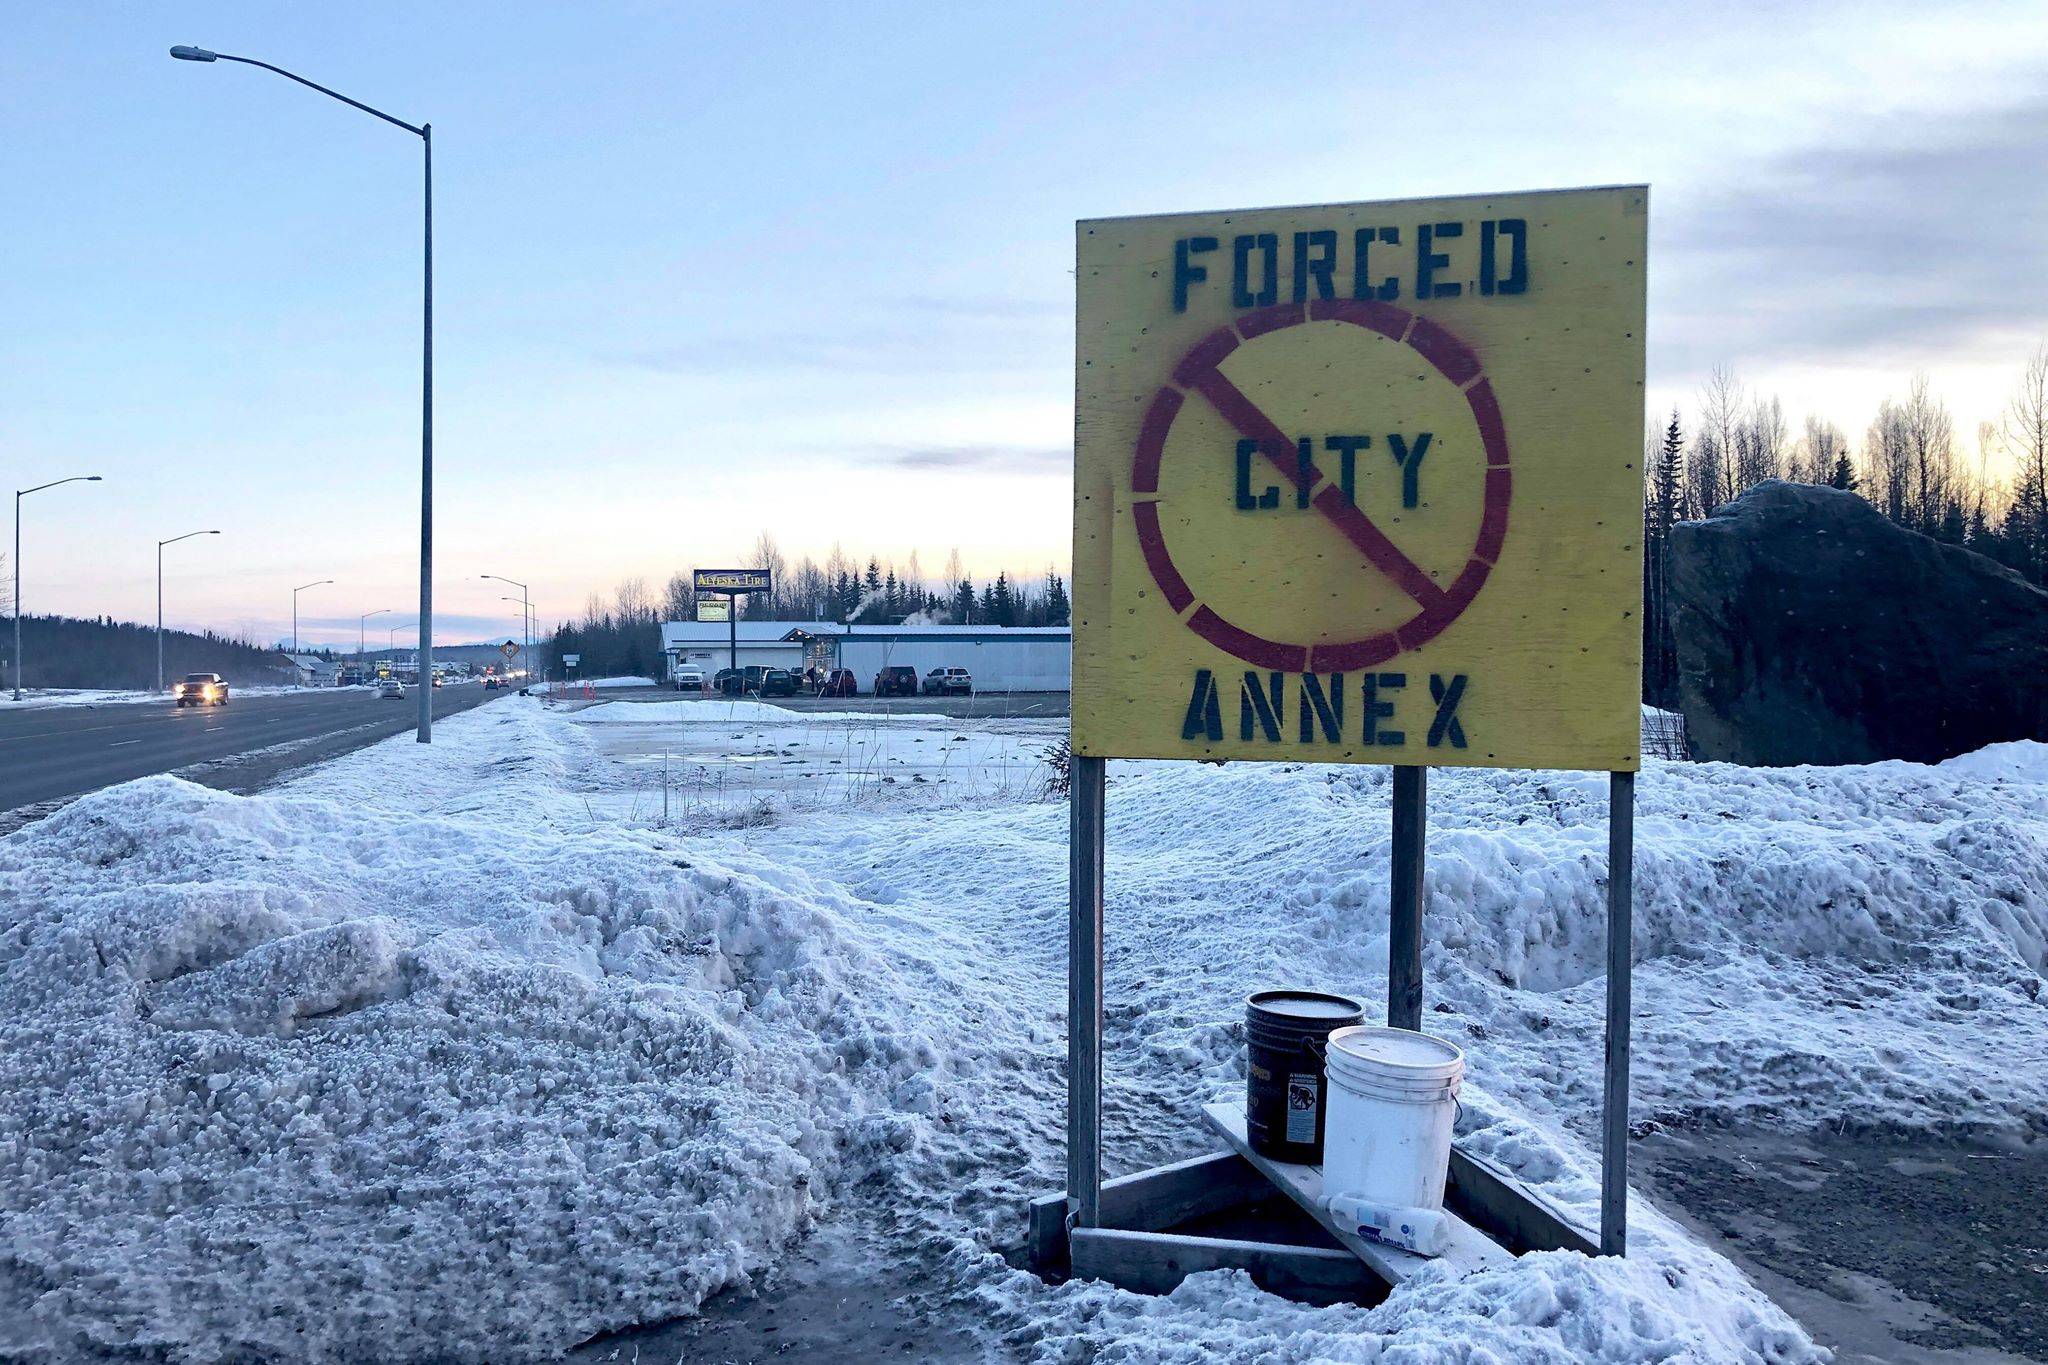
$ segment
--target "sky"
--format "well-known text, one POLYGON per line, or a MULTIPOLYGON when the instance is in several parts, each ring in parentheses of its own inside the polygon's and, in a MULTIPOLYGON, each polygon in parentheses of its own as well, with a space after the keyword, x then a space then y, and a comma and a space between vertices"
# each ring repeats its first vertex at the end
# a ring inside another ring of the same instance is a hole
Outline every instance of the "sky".
POLYGON ((777 4, 58 4, 12 6, 0 89, 0 485, 100 474, 23 500, 24 608, 152 620, 158 539, 219 528, 163 551, 165 623, 288 639, 294 586, 333 578, 299 595, 301 640, 341 645, 417 615, 421 146, 413 136, 254 67, 170 61, 176 42, 263 59, 435 130, 437 640, 454 643, 517 632, 518 609, 484 573, 525 581, 545 623, 627 578, 737 562, 764 528, 791 554, 847 551, 1036 574, 1069 559, 1074 220, 1130 214, 1634 182, 1652 185, 1649 410, 1689 405, 1712 366, 1727 363, 1750 388, 1861 435, 1878 401, 1925 371, 1970 447, 2048 330, 2048 29, 2036 4, 1677 5, 777 4))

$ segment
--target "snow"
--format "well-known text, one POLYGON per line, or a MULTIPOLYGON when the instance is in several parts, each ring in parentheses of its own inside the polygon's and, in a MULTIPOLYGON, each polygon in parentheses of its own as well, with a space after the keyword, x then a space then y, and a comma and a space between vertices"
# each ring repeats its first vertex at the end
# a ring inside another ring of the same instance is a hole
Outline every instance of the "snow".
POLYGON ((618 677, 559 679, 534 683, 529 690, 536 694, 546 694, 557 690, 567 693, 576 693, 586 689, 610 689, 652 687, 657 685, 653 679, 641 676, 618 677))
MULTIPOLYGON (((24 689, 21 700, 0 699, 0 706, 41 708, 166 703, 170 698, 168 689, 162 692, 149 689, 24 689)), ((231 696, 240 697, 284 695, 297 692, 316 693, 337 691, 330 687, 294 687, 288 684, 251 686, 231 686, 231 696)))
MULTIPOLYGON (((1154 1299, 1087 1282, 1048 1286, 1004 1263, 1026 1200, 1062 1180, 1066 817, 1040 757, 1064 723, 832 715, 692 700, 565 710, 511 697, 437 725, 435 745, 378 744, 253 798, 156 778, 98 792, 0 841, 0 1346, 69 1359, 118 1350, 173 1359, 544 1358, 601 1331, 680 1314, 773 1266, 820 1223, 857 1225, 930 1310, 973 1325, 996 1355, 1050 1361, 1818 1360, 1824 1357, 1783 1312, 1639 1197, 1626 1262, 1549 1252, 1462 1280, 1432 1271, 1372 1309, 1298 1307, 1218 1272, 1154 1299), (674 800, 664 823, 657 785, 665 754, 674 800)), ((2015 744, 1945 764, 1766 770, 1651 762, 1639 783, 1635 1068, 1638 1121, 1741 1119, 1788 1129, 1876 1120, 2019 1137, 2048 1128, 2048 746, 2015 744)), ((1389 780, 1382 769, 1113 763, 1109 782, 1107 1131, 1112 1175, 1209 1149, 1196 1108, 1242 1088, 1242 995, 1276 982, 1384 996, 1389 780)), ((1604 777, 1444 769, 1433 778, 1426 962, 1430 1026, 1467 1052, 1462 1138, 1589 1222, 1596 1206, 1606 863, 1604 777)))
POLYGON ((768 703, 739 699, 710 698, 659 702, 612 702, 594 706, 577 713, 577 722, 607 724, 743 724, 803 727, 822 722, 851 722, 892 726, 910 723, 946 725, 948 719, 942 715, 898 712, 841 712, 791 709, 768 703))

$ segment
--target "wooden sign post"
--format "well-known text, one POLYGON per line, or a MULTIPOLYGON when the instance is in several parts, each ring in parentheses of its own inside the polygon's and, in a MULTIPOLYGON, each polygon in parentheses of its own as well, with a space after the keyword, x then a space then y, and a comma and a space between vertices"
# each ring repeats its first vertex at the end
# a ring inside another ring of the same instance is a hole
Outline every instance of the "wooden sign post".
MULTIPOLYGON (((1068 1175, 1065 1209, 1075 1230, 1112 1228, 1100 1172, 1104 763, 1109 757, 1381 764, 1394 766, 1387 1020, 1420 1029, 1427 768, 1457 766, 1607 770, 1611 775, 1608 988, 1601 1252, 1624 1251, 1633 776, 1639 765, 1646 193, 1644 186, 1086 221, 1078 225, 1078 276, 1068 1175)), ((1509 1249, 1595 1244, 1505 1175, 1462 1153, 1453 1155, 1452 1190, 1509 1249)), ((1124 1226, 1106 1266, 1144 1261, 1124 1226)), ((1035 1212, 1034 1256, 1061 1241, 1035 1212)), ((1109 1202, 1144 1208, 1139 1182, 1109 1202)), ((1181 1246, 1176 1265, 1215 1255, 1181 1246)))

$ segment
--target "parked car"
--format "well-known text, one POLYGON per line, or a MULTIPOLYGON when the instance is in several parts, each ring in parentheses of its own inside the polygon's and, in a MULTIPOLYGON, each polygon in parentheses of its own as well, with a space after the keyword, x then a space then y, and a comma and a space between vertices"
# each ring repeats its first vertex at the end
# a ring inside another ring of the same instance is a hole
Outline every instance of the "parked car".
POLYGON ((894 695, 913 696, 917 694, 919 686, 918 676, 914 668, 909 666, 890 666, 884 668, 876 676, 873 691, 877 697, 894 695))
POLYGON ((816 689, 816 695, 823 697, 848 697, 857 695, 857 685, 855 677, 851 670, 842 668, 827 671, 822 677, 816 689))
POLYGON ((719 670, 713 677, 712 689, 722 695, 735 697, 741 694, 745 677, 741 671, 728 668, 719 670))
POLYGON ((779 669, 766 669, 754 691, 761 697, 777 696, 794 697, 798 695, 800 687, 798 676, 790 671, 779 669))
POLYGON ((379 686, 378 693, 379 699, 402 699, 406 696, 403 685, 395 679, 386 679, 379 686))
POLYGON ((216 673, 191 673, 172 688, 175 705, 180 708, 190 705, 226 705, 229 699, 229 685, 223 677, 216 673))
POLYGON ((703 691, 705 683, 705 676, 702 669, 694 666, 683 666, 676 669, 673 676, 674 687, 678 692, 703 691))
POLYGON ((922 690, 927 695, 973 695, 972 677, 964 667, 933 668, 923 679, 922 690))

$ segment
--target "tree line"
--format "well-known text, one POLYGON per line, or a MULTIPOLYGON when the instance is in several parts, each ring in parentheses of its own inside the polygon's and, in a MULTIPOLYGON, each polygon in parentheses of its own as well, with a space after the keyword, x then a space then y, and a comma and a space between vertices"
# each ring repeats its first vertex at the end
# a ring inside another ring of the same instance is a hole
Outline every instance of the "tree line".
POLYGON ((1644 696, 1652 704, 1668 706, 1675 701, 1677 663, 1670 597, 1669 535, 1675 522, 1703 518, 1750 487, 1774 478, 1819 484, 1857 493, 1897 524, 1985 555, 2035 583, 2048 588, 2048 344, 2034 351, 2000 420, 1979 423, 1972 453, 1958 435, 1952 415, 1923 375, 1913 378, 1903 399, 1883 398, 1858 446, 1834 424, 1810 415, 1794 438, 1776 396, 1749 395, 1730 369, 1717 367, 1701 391, 1697 410, 1689 419, 1677 408, 1646 436, 1644 696), (2010 477, 1993 477, 1992 460, 2001 453, 2009 459, 2010 477))
MULTIPOLYGON (((914 551, 902 564, 871 555, 864 564, 835 545, 822 561, 808 555, 791 562, 770 533, 762 532, 742 566, 769 570, 772 590, 740 598, 741 620, 825 621, 836 624, 983 625, 1017 627, 1070 625, 1071 602, 1065 577, 1051 568, 1036 578, 1013 576, 1006 569, 980 582, 964 570, 958 549, 949 553, 942 575, 928 576, 914 551)), ((658 676, 664 665, 658 632, 661 622, 695 620, 697 601, 691 569, 674 572, 658 592, 639 576, 620 583, 609 599, 591 594, 579 618, 558 625, 542 656, 551 661, 576 653, 578 676, 658 676)))
MULTIPOLYGON (((117 621, 110 617, 86 618, 28 615, 21 619, 24 686, 32 688, 154 689, 157 676, 157 633, 152 626, 117 621)), ((244 638, 233 638, 210 631, 198 633, 167 629, 163 633, 163 673, 167 682, 194 672, 217 672, 237 686, 277 685, 291 680, 292 667, 279 652, 244 638)), ((0 674, 11 687, 14 678, 12 622, 0 623, 0 674)))

